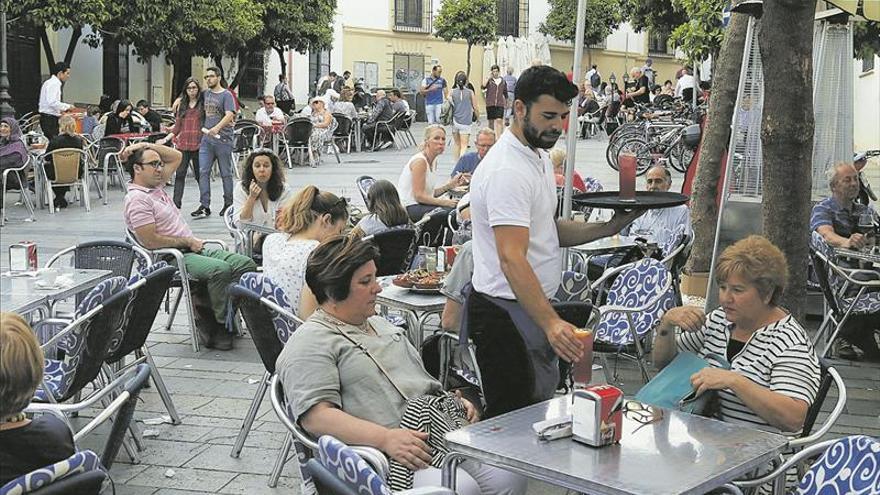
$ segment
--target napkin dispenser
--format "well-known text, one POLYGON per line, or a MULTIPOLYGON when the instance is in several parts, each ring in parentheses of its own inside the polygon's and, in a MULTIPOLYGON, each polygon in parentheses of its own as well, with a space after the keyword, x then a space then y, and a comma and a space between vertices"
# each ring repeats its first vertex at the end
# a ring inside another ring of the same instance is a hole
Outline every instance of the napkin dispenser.
POLYGON ((572 436, 574 440, 591 446, 598 447, 620 442, 622 429, 622 415, 623 393, 620 389, 609 385, 597 385, 574 391, 572 409, 572 436))

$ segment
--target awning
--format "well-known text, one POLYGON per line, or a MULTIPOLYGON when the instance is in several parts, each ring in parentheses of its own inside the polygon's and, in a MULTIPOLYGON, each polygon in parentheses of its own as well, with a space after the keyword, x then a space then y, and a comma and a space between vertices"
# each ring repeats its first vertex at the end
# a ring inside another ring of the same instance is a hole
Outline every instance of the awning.
POLYGON ((852 15, 860 15, 865 18, 872 21, 880 22, 880 0, 829 0, 829 3, 846 12, 852 15), (862 4, 860 10, 859 7, 860 3, 862 4))

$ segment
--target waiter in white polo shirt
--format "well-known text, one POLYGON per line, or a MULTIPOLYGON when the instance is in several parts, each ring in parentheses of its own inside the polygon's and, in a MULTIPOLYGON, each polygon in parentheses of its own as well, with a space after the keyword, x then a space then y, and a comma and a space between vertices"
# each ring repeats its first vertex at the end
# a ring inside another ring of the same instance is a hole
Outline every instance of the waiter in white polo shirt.
POLYGON ((62 84, 70 78, 70 66, 65 62, 61 61, 56 63, 53 67, 53 75, 43 83, 40 92, 38 109, 40 116, 40 126, 43 133, 50 140, 59 134, 59 118, 62 113, 73 107, 72 105, 65 103, 61 101, 62 89, 62 84))
POLYGON ((562 252, 560 247, 577 245, 614 234, 633 221, 640 213, 618 214, 606 223, 583 223, 556 218, 557 198, 554 171, 546 150, 553 147, 563 131, 563 123, 568 119, 570 102, 579 91, 561 72, 548 66, 535 66, 523 72, 516 85, 512 125, 486 155, 472 178, 471 193, 474 270, 471 291, 465 306, 462 334, 473 338, 487 406, 484 417, 491 417, 553 397, 559 379, 557 356, 571 362, 583 356, 583 348, 574 333, 575 327, 558 316, 549 301, 561 282, 562 252))

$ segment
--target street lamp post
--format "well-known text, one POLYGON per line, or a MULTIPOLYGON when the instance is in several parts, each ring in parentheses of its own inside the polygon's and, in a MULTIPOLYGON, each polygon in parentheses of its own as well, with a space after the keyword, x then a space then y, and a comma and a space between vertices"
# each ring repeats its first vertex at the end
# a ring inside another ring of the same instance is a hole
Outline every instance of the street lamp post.
POLYGON ((7 68, 7 39, 6 16, 6 2, 0 2, 0 117, 15 116, 15 110, 11 103, 12 99, 9 93, 9 84, 7 68))

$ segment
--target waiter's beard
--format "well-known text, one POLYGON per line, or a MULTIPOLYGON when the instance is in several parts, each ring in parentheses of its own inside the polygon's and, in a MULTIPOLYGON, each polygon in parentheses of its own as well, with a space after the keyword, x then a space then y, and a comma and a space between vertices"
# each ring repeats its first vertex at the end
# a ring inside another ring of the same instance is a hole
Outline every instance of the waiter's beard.
POLYGON ((534 148, 545 149, 550 149, 555 145, 561 135, 561 131, 553 131, 551 130, 539 132, 537 128, 531 124, 529 111, 527 112, 523 124, 523 135, 530 146, 534 148))

